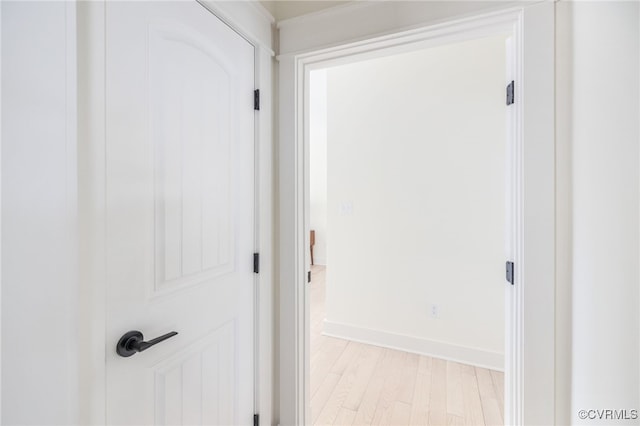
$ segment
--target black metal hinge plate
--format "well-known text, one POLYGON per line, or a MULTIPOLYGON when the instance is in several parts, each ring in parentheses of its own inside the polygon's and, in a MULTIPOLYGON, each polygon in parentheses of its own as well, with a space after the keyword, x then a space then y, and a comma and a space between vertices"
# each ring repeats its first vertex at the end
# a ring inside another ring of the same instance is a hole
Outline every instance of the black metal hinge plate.
POLYGON ((506 261, 506 280, 513 285, 514 283, 514 272, 515 274, 514 267, 514 263, 510 261, 506 261))
POLYGON ((312 282, 311 281, 311 271, 308 271, 308 283, 312 282))
POLYGON ((514 91, 515 91, 514 85, 514 81, 511 81, 507 87, 506 90, 506 105, 510 105, 514 103, 515 99, 515 95, 514 91))
POLYGON ((254 426, 259 426, 259 414, 254 414, 254 420, 253 422, 254 426))
POLYGON ((257 90, 254 90, 254 110, 259 111, 260 109, 260 93, 259 89, 255 89, 257 90))
POLYGON ((253 272, 257 274, 258 272, 259 274, 260 264, 260 257, 259 253, 254 253, 253 262, 253 272))

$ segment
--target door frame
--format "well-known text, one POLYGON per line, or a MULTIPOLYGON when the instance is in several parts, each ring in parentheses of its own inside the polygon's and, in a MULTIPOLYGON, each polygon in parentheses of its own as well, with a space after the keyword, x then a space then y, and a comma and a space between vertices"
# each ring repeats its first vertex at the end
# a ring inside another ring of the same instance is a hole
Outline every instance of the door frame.
MULTIPOLYGON (((116 349, 106 339, 106 202, 105 186, 106 182, 106 119, 105 60, 106 46, 106 0, 89 2, 75 2, 77 17, 74 24, 77 35, 78 123, 78 194, 78 232, 79 238, 78 276, 80 284, 78 291, 78 342, 79 424, 106 425, 106 355, 116 349)), ((273 222, 273 135, 272 72, 274 52, 272 48, 272 29, 275 19, 257 2, 220 2, 212 0, 194 0, 214 16, 228 26, 254 48, 254 87, 260 90, 262 100, 259 111, 254 112, 254 152, 255 208, 254 247, 261 257, 260 274, 255 275, 254 308, 254 357, 255 361, 254 394, 254 411, 269 422, 272 418, 273 358, 273 222)))
MULTIPOLYGON (((509 286, 505 328, 510 350, 505 355, 505 424, 553 424, 555 417, 555 226, 554 7, 552 2, 542 2, 458 18, 449 18, 438 23, 356 40, 345 40, 329 47, 315 46, 279 56, 280 134, 279 170, 280 210, 280 425, 306 424, 309 417, 309 327, 307 310, 309 295, 307 284, 309 233, 309 75, 312 70, 374 57, 420 49, 442 44, 499 34, 509 34, 512 39, 510 76, 516 83, 516 100, 509 112, 512 147, 510 163, 512 228, 511 259, 515 264, 515 286, 509 286)), ((303 36, 305 26, 314 27, 313 23, 301 21, 281 34, 281 45, 303 36)))

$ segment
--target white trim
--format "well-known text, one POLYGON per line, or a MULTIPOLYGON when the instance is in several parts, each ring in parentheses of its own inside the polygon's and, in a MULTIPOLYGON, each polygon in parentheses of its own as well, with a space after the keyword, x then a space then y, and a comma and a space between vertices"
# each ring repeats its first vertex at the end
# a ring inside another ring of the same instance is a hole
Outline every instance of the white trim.
POLYGON ((353 325, 329 321, 325 319, 323 335, 404 351, 467 364, 499 371, 504 371, 504 354, 477 348, 423 338, 415 336, 404 335, 381 330, 370 329, 353 325))
MULTIPOLYGON (((78 146, 78 188, 79 254, 79 302, 78 341, 85 342, 78 350, 80 424, 105 425, 106 421, 106 305, 106 277, 105 160, 106 156, 105 87, 105 25, 106 21, 105 0, 78 3, 78 140, 85 141, 78 146)), ((259 320, 258 334, 260 353, 257 380, 257 407, 264 422, 269 423, 272 417, 273 385, 273 342, 273 229, 273 147, 271 91, 272 83, 272 17, 266 15, 249 2, 230 2, 206 1, 206 8, 255 47, 255 73, 256 87, 261 89, 262 107, 256 122, 256 174, 261 178, 256 189, 259 215, 256 232, 256 245, 261 255, 261 273, 257 280, 259 287, 256 316, 259 320)))
POLYGON ((255 1, 226 1, 204 0, 196 0, 255 47, 265 49, 274 56, 272 36, 272 27, 274 23, 273 17, 259 6, 254 5, 255 1))
POLYGON ((256 138, 255 145, 256 167, 255 171, 256 235, 256 249, 260 256, 260 272, 256 277, 256 345, 256 411, 266 423, 270 423, 273 416, 273 353, 274 315, 273 302, 274 286, 273 207, 275 195, 273 161, 273 108, 271 103, 272 95, 272 64, 273 56, 271 52, 256 45, 255 54, 255 87, 260 89, 261 104, 260 111, 255 112, 255 126, 256 138))
POLYGON ((423 49, 437 45, 494 35, 501 30, 506 34, 512 33, 512 28, 514 17, 521 13, 521 9, 507 9, 481 15, 481 23, 478 16, 472 17, 459 18, 422 27, 399 31, 391 34, 377 35, 364 40, 350 41, 338 46, 323 47, 311 52, 307 51, 278 55, 277 60, 290 55, 307 63, 322 62, 323 67, 327 65, 333 66, 356 61, 352 55, 360 55, 357 60, 363 60, 385 55, 381 50, 393 48, 395 54, 417 49, 423 49))
MULTIPOLYGON (((254 315, 253 322, 253 348, 254 352, 253 363, 254 374, 253 381, 253 408, 255 414, 260 411, 259 405, 260 393, 260 348, 261 344, 259 330, 260 325, 261 275, 254 273, 253 304, 253 311, 254 315)), ((260 119, 260 111, 254 110, 254 180, 253 184, 254 188, 254 240, 253 247, 254 253, 260 253, 260 187, 260 153, 259 149, 260 133, 259 125, 260 119)), ((259 82, 259 74, 260 65, 259 49, 254 46, 254 88, 260 87, 259 82)))
MULTIPOLYGON (((2 339, 2 244, 2 201, 2 156, 2 90, 1 88, 2 84, 0 84, 0 424, 2 417, 2 339)), ((2 46, 2 2, 0 2, 0 46, 2 46)), ((0 83, 2 80, 2 56, 0 53, 0 83)))
MULTIPOLYGON (((392 35, 366 37, 354 43, 346 41, 324 49, 324 38, 310 36, 315 27, 281 33, 281 44, 286 44, 292 36, 300 37, 309 50, 280 55, 280 115, 279 162, 280 194, 280 421, 283 425, 304 424, 308 413, 308 331, 307 291, 305 281, 307 257, 308 191, 308 140, 304 130, 308 128, 308 76, 311 70, 367 58, 497 33, 508 34, 513 38, 516 88, 516 102, 513 107, 514 145, 512 149, 513 215, 513 247, 511 255, 516 264, 516 286, 510 287, 512 308, 508 313, 512 343, 505 354, 507 372, 506 424, 552 424, 554 419, 554 270, 555 266, 554 225, 554 40, 553 36, 554 4, 545 2, 461 19, 444 18, 437 24, 392 35), (527 287, 527 300, 523 295, 527 287)), ((359 22, 359 31, 363 34, 375 33, 379 25, 359 22)), ((336 28, 324 20, 328 28, 336 28)))
MULTIPOLYGON (((77 49, 78 39, 77 2, 65 2, 65 68, 64 72, 65 80, 65 115, 66 119, 65 128, 65 144, 66 156, 65 160, 66 200, 66 222, 65 227, 70 230, 66 244, 68 248, 68 264, 70 279, 69 285, 75 284, 76 287, 68 290, 71 295, 68 303, 73 313, 71 318, 72 322, 78 321, 80 308, 77 298, 78 274, 79 263, 78 214, 78 184, 79 180, 78 169, 78 147, 79 143, 78 134, 78 60, 77 49)), ((83 342, 78 340, 72 347, 67 357, 67 371, 69 371, 69 380, 73 384, 68 391, 67 404, 70 421, 77 421, 79 409, 79 396, 81 392, 77 385, 79 381, 79 372, 77 368, 79 363, 80 351, 83 342)))
POLYGON ((553 424, 555 417, 555 278, 556 260, 555 231, 555 104, 555 3, 548 2, 524 9, 521 19, 520 36, 517 40, 516 76, 521 83, 519 87, 520 94, 519 117, 517 123, 518 139, 521 143, 519 157, 522 162, 516 205, 521 209, 516 216, 520 246, 516 246, 515 261, 522 266, 516 270, 516 302, 521 309, 515 324, 519 329, 522 340, 515 345, 519 349, 516 368, 522 376, 524 386, 516 401, 523 404, 519 411, 520 424, 553 424))
POLYGON ((524 5, 533 5, 544 0, 517 0, 504 2, 486 1, 464 1, 446 2, 412 1, 397 2, 389 1, 357 2, 323 10, 277 23, 280 32, 279 55, 296 55, 361 42, 367 43, 374 38, 388 36, 395 37, 399 32, 422 31, 427 26, 448 25, 453 17, 457 20, 472 19, 480 15, 488 15, 496 12, 521 10, 524 5))
POLYGON ((282 426, 302 424, 298 421, 303 412, 299 396, 302 380, 299 373, 301 357, 297 349, 301 326, 299 318, 293 306, 300 305, 300 284, 304 270, 300 267, 303 259, 298 259, 305 240, 300 241, 299 223, 301 211, 296 201, 300 195, 299 175, 301 170, 299 148, 295 141, 296 123, 294 119, 295 109, 298 102, 296 94, 295 76, 297 72, 297 65, 291 56, 280 60, 278 84, 279 92, 278 160, 279 202, 278 224, 279 232, 279 304, 279 392, 280 406, 279 421, 282 426))
POLYGON ((78 138, 84 142, 78 145, 78 185, 79 277, 78 340, 85 343, 78 348, 78 363, 80 388, 79 401, 79 424, 106 424, 106 338, 105 334, 106 314, 106 281, 105 172, 104 164, 106 155, 105 130, 105 1, 77 2, 78 95, 78 138))
POLYGON ((275 17, 274 17, 268 9, 259 1, 253 1, 249 2, 246 2, 253 7, 267 20, 273 25, 275 25, 276 21, 275 17))

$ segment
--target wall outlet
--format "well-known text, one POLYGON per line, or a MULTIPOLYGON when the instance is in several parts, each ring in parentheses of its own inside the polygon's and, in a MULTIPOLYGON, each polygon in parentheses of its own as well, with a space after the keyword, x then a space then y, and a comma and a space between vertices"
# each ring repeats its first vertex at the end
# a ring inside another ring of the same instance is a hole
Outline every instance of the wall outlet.
POLYGON ((349 216, 353 214, 353 205, 351 201, 345 201, 347 202, 342 202, 340 205, 340 215, 345 216, 349 216))
POLYGON ((429 311, 431 318, 438 319, 440 315, 440 309, 439 305, 435 304, 431 304, 430 307, 429 311))

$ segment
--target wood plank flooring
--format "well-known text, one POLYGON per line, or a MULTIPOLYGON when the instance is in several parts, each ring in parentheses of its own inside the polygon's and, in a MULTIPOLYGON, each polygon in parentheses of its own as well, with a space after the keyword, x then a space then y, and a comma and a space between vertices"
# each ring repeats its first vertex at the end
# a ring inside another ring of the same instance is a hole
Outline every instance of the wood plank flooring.
POLYGON ((314 425, 389 425, 397 426, 414 425, 428 426, 461 425, 503 425, 504 390, 503 385, 503 373, 430 357, 325 336, 321 335, 324 316, 325 286, 326 270, 324 266, 312 266, 311 297, 311 363, 311 420, 314 425))

